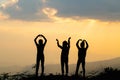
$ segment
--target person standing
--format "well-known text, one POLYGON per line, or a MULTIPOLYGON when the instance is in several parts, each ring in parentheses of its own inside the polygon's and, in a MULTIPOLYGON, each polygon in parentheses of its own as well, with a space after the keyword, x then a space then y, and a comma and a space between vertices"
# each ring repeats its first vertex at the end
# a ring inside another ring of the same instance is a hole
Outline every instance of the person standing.
POLYGON ((57 46, 62 49, 61 54, 61 70, 63 76, 64 74, 64 66, 65 64, 66 74, 67 76, 69 71, 68 66, 68 58, 70 46, 70 41, 71 37, 69 37, 68 39, 68 43, 67 41, 63 41, 62 47, 61 44, 60 46, 58 39, 56 39, 57 43, 57 46))
POLYGON ((86 53, 89 45, 88 44, 86 40, 79 39, 76 44, 76 45, 78 49, 78 59, 76 69, 75 75, 79 75, 78 74, 80 63, 82 63, 83 75, 84 79, 85 77, 85 63, 86 53), (79 45, 79 41, 81 41, 80 46, 79 45), (86 43, 86 48, 85 46, 86 43))
POLYGON ((41 60, 41 72, 42 70, 41 75, 45 74, 44 73, 44 48, 47 42, 47 39, 41 34, 39 34, 39 36, 38 34, 34 40, 35 43, 37 48, 37 52, 36 63, 36 77, 38 77, 39 65, 41 60), (38 37, 41 37, 44 38, 42 39, 39 39, 38 43, 37 41, 38 37), (44 39, 44 42, 43 44, 43 40, 44 39))

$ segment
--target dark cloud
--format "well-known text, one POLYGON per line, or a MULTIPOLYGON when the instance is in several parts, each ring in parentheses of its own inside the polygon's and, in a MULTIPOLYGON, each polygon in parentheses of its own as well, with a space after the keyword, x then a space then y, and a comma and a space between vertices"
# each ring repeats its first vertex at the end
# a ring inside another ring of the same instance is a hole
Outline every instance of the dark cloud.
POLYGON ((97 19, 111 21, 111 20, 115 21, 119 21, 120 19, 120 0, 63 0, 65 1, 58 0, 60 1, 56 0, 47 0, 49 1, 48 5, 53 7, 57 8, 58 12, 59 10, 58 16, 69 17, 74 16, 78 16, 88 18, 97 19))
POLYGON ((16 4, 2 11, 10 15, 11 17, 11 18, 15 19, 30 20, 48 20, 47 16, 45 15, 41 12, 40 11, 40 15, 36 15, 36 13, 39 11, 37 10, 42 10, 43 7, 49 7, 54 8, 58 10, 57 16, 66 17, 70 17, 77 16, 87 18, 103 20, 108 21, 120 21, 120 0, 47 0, 47 2, 45 3, 42 2, 42 0, 18 0, 20 1, 16 4), (20 7, 22 9, 20 10, 15 9, 15 8, 16 5, 20 7))
POLYGON ((46 16, 41 12, 39 11, 42 10, 43 5, 42 1, 38 0, 19 0, 18 3, 15 4, 9 7, 7 7, 7 8, 2 10, 3 12, 9 14, 11 19, 25 20, 30 21, 43 20, 47 20, 48 19, 47 16, 46 16), (38 10, 40 14, 39 16, 38 14, 38 10), (18 7, 19 7, 19 9, 15 8, 18 7))

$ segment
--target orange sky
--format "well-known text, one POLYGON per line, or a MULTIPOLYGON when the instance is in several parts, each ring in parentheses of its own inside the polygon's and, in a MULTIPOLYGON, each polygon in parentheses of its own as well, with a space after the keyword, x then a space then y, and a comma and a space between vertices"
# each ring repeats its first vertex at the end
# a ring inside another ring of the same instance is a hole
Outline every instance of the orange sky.
POLYGON ((23 66, 25 65, 34 64, 35 63, 36 53, 36 47, 33 40, 34 40, 35 36, 39 34, 43 34, 48 40, 48 42, 45 48, 45 60, 46 64, 55 64, 60 62, 60 56, 61 50, 57 47, 55 39, 58 38, 58 40, 59 38, 61 45, 63 40, 67 40, 71 35, 71 45, 69 57, 69 64, 76 63, 77 59, 77 49, 75 45, 77 40, 80 38, 82 39, 86 39, 88 42, 90 47, 89 48, 87 52, 87 58, 86 58, 88 62, 102 60, 109 59, 117 57, 120 57, 120 49, 119 51, 120 43, 120 31, 119 33, 120 27, 119 28, 120 23, 118 22, 105 22, 94 20, 86 20, 76 21, 70 20, 67 22, 62 21, 56 22, 33 22, 17 21, 13 21, 5 20, 0 22, 0 37, 1 35, 0 42, 1 40, 0 45, 0 62, 1 64, 4 63, 4 65, 19 65, 23 66))

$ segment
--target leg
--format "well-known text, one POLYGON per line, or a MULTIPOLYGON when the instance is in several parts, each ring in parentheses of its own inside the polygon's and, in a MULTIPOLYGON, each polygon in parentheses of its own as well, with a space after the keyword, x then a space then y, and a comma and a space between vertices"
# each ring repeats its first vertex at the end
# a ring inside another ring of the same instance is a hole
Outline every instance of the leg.
POLYGON ((83 61, 82 64, 83 74, 83 78, 85 78, 85 61, 83 61))
POLYGON ((61 67, 62 75, 64 75, 64 62, 65 61, 61 60, 61 67))
POLYGON ((41 72, 42 70, 41 75, 45 74, 44 73, 44 55, 41 59, 41 72))
POLYGON ((66 71, 66 75, 68 75, 69 70, 68 63, 68 59, 65 63, 66 71))
POLYGON ((75 75, 78 75, 79 68, 80 64, 80 60, 78 60, 77 63, 75 75))
POLYGON ((36 64, 36 77, 38 77, 39 65, 39 61, 40 61, 37 57, 36 64))

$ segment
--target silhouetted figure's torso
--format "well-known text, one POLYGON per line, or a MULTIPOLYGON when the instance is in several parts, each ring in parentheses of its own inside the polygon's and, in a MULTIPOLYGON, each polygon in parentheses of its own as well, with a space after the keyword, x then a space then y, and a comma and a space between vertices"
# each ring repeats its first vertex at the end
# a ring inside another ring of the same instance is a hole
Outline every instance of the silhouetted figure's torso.
POLYGON ((86 40, 83 40, 79 39, 76 44, 76 45, 78 49, 78 59, 77 63, 76 70, 75 74, 78 75, 79 67, 82 62, 83 75, 84 79, 85 77, 85 62, 86 52, 88 48, 88 44, 86 40), (79 45, 79 41, 83 41, 80 43, 80 47, 79 45), (85 46, 86 43, 86 48, 85 46))
POLYGON ((63 61, 68 61, 69 48, 70 47, 62 47, 61 58, 63 61))
POLYGON ((68 39, 68 43, 67 41, 63 41, 63 45, 61 46, 59 43, 58 39, 56 39, 58 47, 62 49, 61 54, 61 67, 62 75, 64 75, 64 65, 66 70, 66 75, 68 75, 68 69, 69 71, 68 66, 68 58, 70 46, 70 41, 71 37, 69 37, 68 39))
POLYGON ((34 40, 35 43, 37 48, 37 52, 36 65, 36 78, 38 77, 39 65, 41 60, 41 71, 42 71, 41 75, 43 75, 44 71, 44 48, 46 44, 47 40, 43 35, 40 35, 36 36, 36 38, 34 40), (38 44, 37 39, 38 37, 42 37, 43 38, 45 42, 43 44, 43 40, 41 39, 40 39, 38 44))
POLYGON ((78 52, 78 56, 81 61, 85 61, 86 53, 86 48, 79 48, 78 52))
POLYGON ((37 57, 42 58, 44 55, 44 51, 43 53, 44 49, 44 45, 37 45, 37 57))

